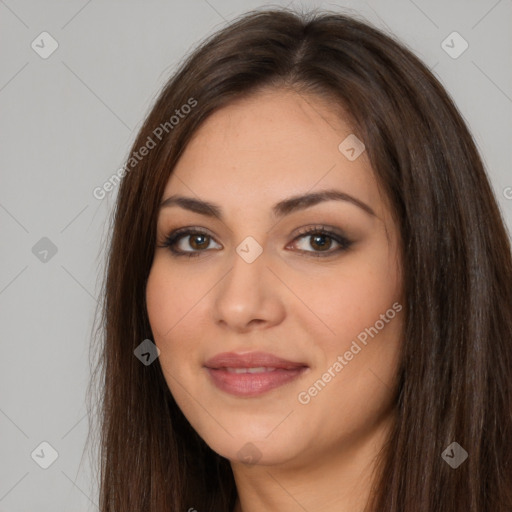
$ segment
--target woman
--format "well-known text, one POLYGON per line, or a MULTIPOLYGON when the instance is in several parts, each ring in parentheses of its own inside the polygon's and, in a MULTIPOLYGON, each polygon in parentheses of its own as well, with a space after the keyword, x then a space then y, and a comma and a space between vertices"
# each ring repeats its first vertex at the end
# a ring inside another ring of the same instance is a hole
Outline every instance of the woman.
POLYGON ((298 15, 284 10, 251 12, 210 38, 187 59, 163 90, 140 131, 126 165, 115 212, 103 304, 104 344, 98 367, 102 376, 102 460, 100 508, 103 512, 136 510, 158 512, 189 510, 208 511, 302 510, 388 512, 503 512, 512 510, 512 315, 512 266, 509 240, 472 137, 447 93, 423 64, 405 48, 369 25, 339 14, 298 15))

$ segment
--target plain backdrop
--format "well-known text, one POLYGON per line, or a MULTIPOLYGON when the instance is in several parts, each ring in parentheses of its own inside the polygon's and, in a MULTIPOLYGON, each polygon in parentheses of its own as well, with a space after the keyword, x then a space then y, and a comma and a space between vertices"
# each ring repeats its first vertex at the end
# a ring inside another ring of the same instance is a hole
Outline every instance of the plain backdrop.
POLYGON ((268 3, 255 0, 122 0, 70 0, 66 1, 0 0, 0 125, 2 141, 0 156, 0 221, 2 240, 0 267, 0 311, 1 333, 0 381, 0 512, 97 511, 97 490, 92 469, 96 463, 83 453, 88 427, 84 395, 90 375, 89 354, 91 328, 98 297, 105 247, 106 223, 115 201, 115 191, 99 201, 92 192, 121 167, 137 132, 156 95, 178 64, 200 41, 242 13, 266 5, 286 5, 300 9, 320 7, 359 15, 402 40, 432 69, 451 94, 470 127, 482 155, 508 227, 512 226, 512 174, 511 170, 512 124, 512 0, 415 0, 314 2, 302 1, 268 3))

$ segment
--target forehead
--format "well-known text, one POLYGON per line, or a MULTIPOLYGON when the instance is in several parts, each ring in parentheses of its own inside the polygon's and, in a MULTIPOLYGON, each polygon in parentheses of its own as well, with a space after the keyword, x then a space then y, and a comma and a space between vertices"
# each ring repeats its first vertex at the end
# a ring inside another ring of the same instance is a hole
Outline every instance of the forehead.
POLYGON ((286 196, 305 193, 319 189, 336 187, 365 201, 375 202, 379 200, 377 188, 369 162, 364 152, 355 161, 350 161, 338 148, 341 142, 353 133, 347 119, 340 117, 338 108, 323 99, 286 90, 272 90, 258 93, 233 103, 212 114, 195 133, 175 167, 166 186, 164 197, 177 193, 197 196, 206 200, 211 199, 228 205, 238 201, 248 206, 264 197, 266 202, 273 204, 286 196))

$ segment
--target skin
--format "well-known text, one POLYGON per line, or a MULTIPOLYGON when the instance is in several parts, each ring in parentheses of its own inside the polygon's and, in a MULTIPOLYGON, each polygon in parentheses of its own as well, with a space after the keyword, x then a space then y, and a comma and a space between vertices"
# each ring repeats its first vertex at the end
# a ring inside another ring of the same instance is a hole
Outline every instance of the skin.
POLYGON ((337 147, 353 131, 347 119, 341 119, 326 100, 283 89, 262 91, 219 110, 206 120, 188 145, 168 181, 162 199, 178 194, 215 203, 223 210, 223 221, 176 206, 162 208, 157 221, 158 242, 147 285, 147 308, 164 375, 173 397, 194 428, 212 449, 231 461, 239 496, 235 511, 251 512, 265 510, 362 512, 369 495, 376 458, 395 419, 393 398, 401 343, 403 313, 398 313, 352 358, 307 404, 299 403, 298 394, 308 390, 351 346, 361 332, 375 324, 402 296, 398 231, 385 198, 381 194, 365 152, 350 162, 337 147), (203 363, 218 352, 265 351, 293 361, 305 362, 309 369, 297 379, 257 397, 238 398, 214 387, 203 363), (272 214, 272 205, 289 197, 333 188, 350 195, 372 208, 374 215, 348 201, 325 201, 278 218, 272 214), (183 227, 202 227, 211 237, 184 236, 176 247, 184 251, 202 251, 197 257, 175 256, 163 243, 171 231, 183 227), (314 228, 320 225, 337 228, 353 243, 345 250, 336 252, 339 243, 327 237, 316 244, 315 235, 296 235, 299 228, 314 228), (264 251, 249 264, 235 250, 250 235, 264 251), (242 464, 239 453, 249 442, 258 447, 253 464, 242 464))

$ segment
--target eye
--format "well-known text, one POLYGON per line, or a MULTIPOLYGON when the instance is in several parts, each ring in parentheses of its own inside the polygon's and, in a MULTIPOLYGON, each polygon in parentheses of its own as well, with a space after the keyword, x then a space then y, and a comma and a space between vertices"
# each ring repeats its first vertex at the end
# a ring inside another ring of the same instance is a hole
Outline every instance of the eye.
POLYGON ((293 244, 297 245, 297 240, 302 240, 301 242, 302 248, 299 247, 299 251, 308 253, 312 256, 319 257, 325 257, 348 249, 352 244, 352 242, 339 233, 330 230, 322 226, 317 226, 310 228, 306 228, 299 233, 292 243, 293 244), (308 247, 314 249, 308 251, 308 247), (334 245, 334 250, 331 250, 334 245))
MULTIPOLYGON (((297 245, 297 241, 302 240, 301 245, 297 251, 316 257, 327 257, 339 252, 347 250, 353 243, 340 233, 330 230, 323 226, 316 226, 303 229, 290 245, 297 245), (309 251, 308 247, 314 249, 309 251)), ((213 249, 210 245, 214 240, 210 234, 199 228, 181 228, 170 233, 160 247, 167 248, 176 256, 181 256, 194 257, 199 256, 208 249, 213 249)), ((214 250, 222 248, 218 243, 214 250)))
POLYGON ((167 236, 164 242, 160 247, 164 247, 169 248, 172 253, 177 256, 185 256, 192 257, 199 256, 204 250, 208 249, 213 239, 208 233, 200 229, 194 228, 182 228, 172 232, 172 233, 167 236), (193 249, 191 250, 187 250, 187 246, 193 249))

